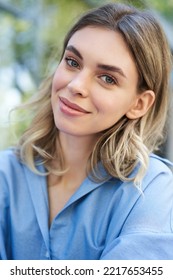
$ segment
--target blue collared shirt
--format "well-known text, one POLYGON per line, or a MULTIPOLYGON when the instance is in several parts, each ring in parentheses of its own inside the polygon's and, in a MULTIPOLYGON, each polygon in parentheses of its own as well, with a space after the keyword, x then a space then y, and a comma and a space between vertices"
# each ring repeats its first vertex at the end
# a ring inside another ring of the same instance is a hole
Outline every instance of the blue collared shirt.
MULTIPOLYGON (((161 159, 154 155, 151 155, 148 171, 143 180, 142 187, 143 195, 134 187, 132 182, 123 182, 115 178, 111 178, 103 183, 94 183, 87 177, 78 189, 59 213, 54 219, 49 228, 49 206, 47 188, 46 177, 35 174, 17 159, 12 150, 8 150, 0 153, 0 259, 28 259, 43 259, 75 260, 100 259, 173 259, 173 176, 171 171, 161 159)), ((40 166, 40 171, 44 171, 44 166, 40 166)))

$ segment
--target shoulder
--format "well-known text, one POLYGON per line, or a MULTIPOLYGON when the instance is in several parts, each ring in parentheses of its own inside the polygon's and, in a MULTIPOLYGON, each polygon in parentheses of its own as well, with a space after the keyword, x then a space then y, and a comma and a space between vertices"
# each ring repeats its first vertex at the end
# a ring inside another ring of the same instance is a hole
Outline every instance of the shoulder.
POLYGON ((6 169, 5 168, 17 163, 18 164, 19 164, 19 160, 15 152, 15 149, 13 148, 9 148, 9 149, 1 151, 0 152, 0 170, 6 169))
POLYGON ((27 177, 32 177, 39 174, 44 175, 46 171, 43 163, 39 162, 41 161, 36 162, 36 167, 38 171, 38 173, 34 173, 27 165, 26 163, 22 161, 18 155, 18 152, 16 148, 14 147, 15 148, 10 148, 6 150, 0 151, 0 174, 1 176, 4 175, 9 178, 20 177, 19 175, 20 173, 20 175, 24 173, 27 177))
POLYGON ((157 169, 165 170, 166 171, 170 171, 171 168, 173 168, 173 162, 172 162, 165 158, 159 156, 155 154, 150 154, 149 159, 151 167, 153 164, 153 166, 156 165, 157 169))
POLYGON ((143 179, 142 184, 142 190, 141 195, 137 196, 131 191, 132 196, 131 196, 134 201, 133 206, 130 210, 126 223, 123 230, 127 233, 138 232, 144 233, 148 232, 153 233, 172 233, 173 227, 172 213, 173 209, 173 174, 170 168, 173 164, 167 160, 162 158, 155 155, 151 155, 147 172, 143 179))
POLYGON ((156 154, 151 154, 149 157, 149 162, 146 174, 144 177, 144 181, 149 182, 153 180, 158 177, 161 178, 167 178, 168 180, 172 179, 173 181, 173 174, 172 170, 173 166, 173 163, 172 163, 168 160, 159 156, 155 155, 156 154))
POLYGON ((9 149, 1 151, 0 152, 0 172, 1 176, 4 175, 7 177, 13 178, 15 174, 20 174, 21 170, 23 169, 23 165, 18 156, 17 157, 16 149, 14 148, 9 148, 9 149))
POLYGON ((10 159, 14 159, 16 156, 16 151, 15 153, 16 149, 12 147, 10 148, 9 148, 5 150, 1 150, 0 153, 0 160, 2 163, 2 160, 6 160, 12 158, 10 159))

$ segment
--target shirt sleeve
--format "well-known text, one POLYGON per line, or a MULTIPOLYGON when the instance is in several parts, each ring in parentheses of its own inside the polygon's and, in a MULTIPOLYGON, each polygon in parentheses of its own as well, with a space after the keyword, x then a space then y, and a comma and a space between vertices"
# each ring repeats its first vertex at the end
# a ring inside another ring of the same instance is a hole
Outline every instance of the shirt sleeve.
POLYGON ((7 182, 6 182, 5 178, 1 172, 0 173, 0 260, 5 260, 7 259, 9 244, 10 243, 6 240, 9 240, 9 232, 7 228, 8 226, 9 205, 8 200, 7 182))
POLYGON ((162 233, 146 232, 141 232, 131 233, 124 235, 122 235, 115 239, 105 250, 102 255, 101 259, 104 260, 172 260, 173 258, 172 248, 173 240, 173 235, 166 233, 162 233))
MULTIPOLYGON (((145 189, 144 194, 140 196, 132 208, 126 219, 121 231, 118 237, 113 238, 113 223, 111 226, 112 233, 110 234, 111 238, 107 242, 104 250, 100 259, 107 259, 112 260, 116 259, 123 260, 140 260, 144 259, 149 260, 151 259, 156 260, 173 260, 173 251, 172 249, 173 243, 173 177, 172 172, 167 172, 163 172, 152 178, 145 189)), ((115 223, 117 221, 111 221, 115 223)))

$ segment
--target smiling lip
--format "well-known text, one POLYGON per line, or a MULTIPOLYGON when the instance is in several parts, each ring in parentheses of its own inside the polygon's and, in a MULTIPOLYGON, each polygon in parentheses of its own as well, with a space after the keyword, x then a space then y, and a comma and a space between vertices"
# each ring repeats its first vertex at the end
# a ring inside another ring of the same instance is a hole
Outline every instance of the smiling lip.
POLYGON ((73 114, 78 113, 90 113, 83 108, 76 104, 71 102, 67 99, 63 97, 59 97, 61 104, 60 102, 61 107, 60 105, 62 111, 66 111, 67 114, 68 112, 72 114, 75 113, 73 114))

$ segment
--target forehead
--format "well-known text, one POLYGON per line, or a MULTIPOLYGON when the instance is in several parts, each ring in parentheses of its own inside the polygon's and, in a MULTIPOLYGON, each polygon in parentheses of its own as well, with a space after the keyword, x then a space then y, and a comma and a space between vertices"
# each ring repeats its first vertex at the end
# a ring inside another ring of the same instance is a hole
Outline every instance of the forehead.
POLYGON ((114 47, 116 43, 116 45, 120 45, 128 51, 128 47, 121 33, 120 32, 111 30, 107 28, 94 26, 89 26, 81 29, 77 31, 73 34, 69 40, 67 45, 68 45, 74 42, 78 43, 82 46, 86 44, 90 46, 90 48, 92 48, 99 45, 99 48, 105 50, 105 48, 114 51, 114 47))

